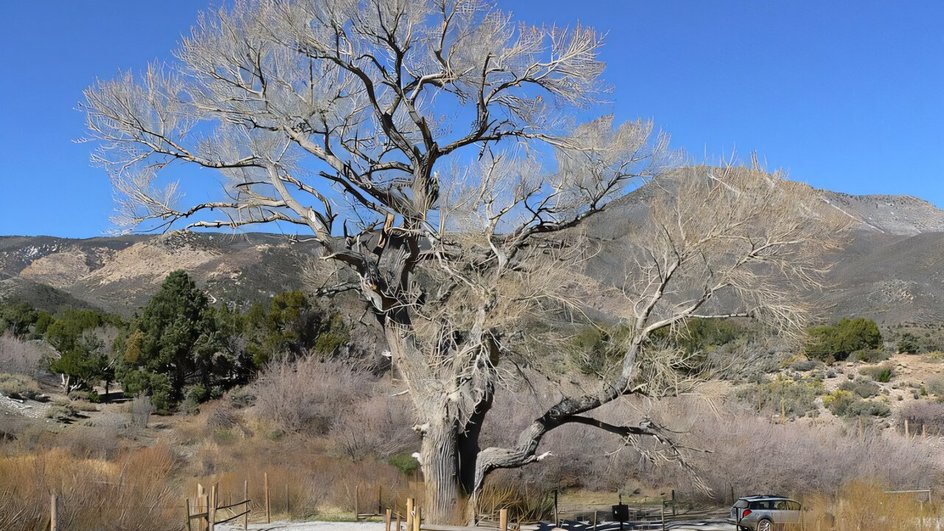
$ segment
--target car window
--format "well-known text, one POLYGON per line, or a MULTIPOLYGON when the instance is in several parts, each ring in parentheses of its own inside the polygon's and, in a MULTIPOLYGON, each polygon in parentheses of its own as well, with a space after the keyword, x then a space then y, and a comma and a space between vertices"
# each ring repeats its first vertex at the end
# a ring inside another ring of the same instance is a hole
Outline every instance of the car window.
POLYGON ((740 499, 735 502, 734 507, 739 508, 747 508, 749 505, 747 501, 748 500, 740 499))
POLYGON ((771 502, 768 500, 761 500, 755 501, 750 503, 750 508, 754 510, 767 510, 771 509, 771 502))
POLYGON ((787 501, 786 504, 786 509, 788 510, 797 511, 801 510, 801 504, 797 502, 793 501, 787 501))
POLYGON ((775 510, 788 510, 787 503, 788 502, 780 500, 782 501, 779 501, 775 502, 775 510))

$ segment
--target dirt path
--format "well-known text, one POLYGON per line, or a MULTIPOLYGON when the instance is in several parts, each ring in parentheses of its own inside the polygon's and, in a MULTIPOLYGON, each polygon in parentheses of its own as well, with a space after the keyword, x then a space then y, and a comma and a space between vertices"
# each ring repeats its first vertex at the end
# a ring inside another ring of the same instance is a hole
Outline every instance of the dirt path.
MULTIPOLYGON (((383 531, 384 523, 373 522, 274 522, 270 524, 249 524, 249 530, 256 531, 383 531)), ((734 531, 734 526, 729 524, 716 521, 692 521, 672 523, 668 528, 674 531, 734 531)), ((221 531, 238 531, 243 529, 241 525, 223 524, 215 527, 221 531)), ((599 531, 611 531, 619 529, 618 524, 605 523, 599 525, 599 531)), ((551 526, 523 526, 522 531, 537 531, 551 529, 551 526)))

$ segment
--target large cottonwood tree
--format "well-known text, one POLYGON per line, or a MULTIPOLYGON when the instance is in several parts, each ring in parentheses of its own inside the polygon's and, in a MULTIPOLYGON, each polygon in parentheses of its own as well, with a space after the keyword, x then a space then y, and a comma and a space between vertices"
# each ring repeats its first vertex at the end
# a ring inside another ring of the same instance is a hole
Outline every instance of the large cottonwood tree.
POLYGON ((120 220, 151 229, 173 226, 234 228, 276 222, 306 227, 322 245, 321 259, 345 267, 382 325, 396 371, 408 388, 421 435, 427 516, 434 521, 453 520, 462 501, 478 492, 490 471, 534 463, 544 434, 567 423, 582 423, 629 437, 659 435, 654 425, 613 426, 586 414, 624 395, 649 392, 658 373, 645 355, 648 337, 694 316, 749 315, 792 324, 801 313, 801 306, 787 303, 786 286, 812 282, 810 252, 822 234, 807 219, 817 216, 817 199, 755 169, 708 176, 706 169, 668 173, 667 139, 642 120, 618 124, 608 116, 579 123, 601 96, 600 35, 588 28, 535 27, 518 23, 488 2, 473 0, 237 0, 232 7, 203 15, 170 64, 152 66, 142 75, 127 74, 87 89, 84 106, 92 136, 99 145, 94 159, 108 169, 118 194, 120 220), (622 290, 632 333, 620 359, 592 390, 563 398, 505 446, 481 449, 477 439, 507 361, 521 355, 522 323, 541 312, 580 307, 581 225, 629 190, 655 178, 658 201, 631 240, 639 273, 622 290), (177 184, 215 179, 189 166, 224 176, 221 199, 183 202, 177 184))

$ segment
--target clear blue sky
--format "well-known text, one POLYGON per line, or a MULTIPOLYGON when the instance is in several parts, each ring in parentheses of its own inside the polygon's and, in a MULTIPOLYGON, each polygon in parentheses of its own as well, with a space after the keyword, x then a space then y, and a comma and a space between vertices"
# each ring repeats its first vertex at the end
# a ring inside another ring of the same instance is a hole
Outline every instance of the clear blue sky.
MULTIPOLYGON (((713 162, 734 150, 745 158, 755 149, 771 168, 783 167, 795 179, 842 192, 910 194, 944 206, 944 1, 739 1, 499 0, 499 4, 527 22, 572 25, 579 21, 607 33, 605 78, 614 88, 608 110, 621 118, 650 117, 698 161, 713 162)), ((73 143, 85 134, 83 116, 75 110, 83 89, 98 78, 110 78, 123 69, 141 70, 153 58, 166 58, 209 0, 0 1, 0 234, 45 234, 75 237, 97 236, 110 229, 111 189, 104 172, 88 164, 90 145, 73 143)))

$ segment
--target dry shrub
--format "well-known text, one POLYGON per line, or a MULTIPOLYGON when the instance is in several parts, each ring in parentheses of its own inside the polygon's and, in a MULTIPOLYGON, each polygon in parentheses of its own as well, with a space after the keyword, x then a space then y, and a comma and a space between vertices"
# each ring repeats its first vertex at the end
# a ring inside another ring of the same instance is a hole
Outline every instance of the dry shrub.
POLYGON ((402 506, 406 497, 413 496, 422 491, 422 484, 412 484, 394 468, 381 462, 367 460, 356 462, 331 456, 316 440, 301 435, 288 435, 277 441, 256 438, 243 441, 222 451, 211 442, 202 449, 205 458, 212 452, 212 473, 200 473, 184 487, 191 496, 195 493, 197 482, 207 487, 218 483, 222 498, 233 501, 242 496, 244 481, 248 483, 249 497, 253 502, 253 519, 259 519, 264 510, 264 476, 268 475, 271 509, 276 518, 308 519, 314 517, 353 518, 355 490, 358 491, 361 512, 377 510, 378 494, 382 495, 381 505, 385 507, 402 506))
POLYGON ((33 377, 38 376, 42 370, 44 358, 48 355, 48 351, 37 341, 22 341, 9 334, 2 334, 0 338, 0 367, 4 372, 27 375, 33 377))
POLYGON ((914 401, 902 407, 898 413, 898 427, 901 432, 905 432, 905 422, 907 421, 909 425, 908 427, 911 434, 915 434, 925 432, 930 435, 940 435, 944 434, 944 403, 925 401, 914 401))
POLYGON ((144 530, 180 529, 180 501, 172 488, 171 475, 176 462, 166 446, 127 451, 112 462, 95 459, 76 458, 64 449, 54 449, 31 455, 0 458, 0 530, 40 529, 48 525, 50 492, 58 496, 59 527, 63 529, 144 530))
MULTIPOLYGON (((916 483, 936 476, 940 467, 933 446, 927 440, 908 440, 891 433, 879 431, 866 426, 860 437, 857 429, 847 430, 842 426, 802 423, 774 424, 747 414, 723 414, 695 404, 677 400, 671 407, 657 413, 667 424, 685 432, 677 436, 683 444, 708 450, 708 454, 688 453, 701 477, 718 498, 728 494, 733 487, 738 495, 768 492, 795 494, 810 492, 835 492, 843 485, 864 478, 880 478, 893 488, 913 488, 916 483)), ((654 470, 650 478, 657 485, 690 485, 686 477, 665 466, 662 470, 654 470)))
MULTIPOLYGON (((887 432, 880 432, 865 424, 861 438, 855 428, 805 421, 773 424, 747 409, 738 409, 737 403, 722 404, 702 399, 680 398, 655 401, 624 399, 599 410, 594 416, 615 424, 636 425, 646 416, 675 433, 670 436, 687 449, 682 453, 710 489, 710 494, 696 488, 689 472, 680 465, 665 446, 645 437, 636 449, 610 433, 583 426, 568 426, 552 431, 543 441, 537 453, 549 451, 553 454, 540 462, 506 474, 509 481, 532 488, 580 488, 601 491, 674 488, 685 497, 727 502, 733 486, 738 495, 764 492, 799 493, 820 491, 833 492, 846 483, 861 478, 879 477, 893 487, 910 488, 924 478, 937 477, 941 466, 930 439, 908 440, 887 432)), ((554 399, 553 385, 536 381, 530 391, 503 392, 497 397, 491 419, 486 422, 482 446, 512 444, 516 433, 539 414, 542 404, 554 399)))
POLYGON ((410 453, 419 449, 420 443, 418 436, 410 427, 414 424, 409 400, 403 396, 392 396, 392 387, 378 383, 375 387, 374 394, 357 403, 353 410, 339 418, 331 432, 330 436, 341 453, 355 461, 370 457, 377 457, 385 460, 391 456, 403 452, 410 453))
POLYGON ((28 428, 37 422, 31 418, 14 415, 0 414, 0 442, 16 440, 23 436, 28 428))
POLYGON ((509 510, 509 517, 512 522, 534 522, 553 517, 553 499, 548 495, 548 491, 540 486, 523 482, 511 472, 506 470, 501 470, 490 477, 479 496, 478 502, 479 514, 497 517, 500 509, 504 508, 509 510))
POLYGON ((72 425, 59 434, 55 441, 56 446, 69 452, 75 458, 105 459, 114 459, 119 453, 119 431, 116 427, 102 426, 96 426, 72 425))
POLYGON ((253 386, 256 418, 267 422, 278 431, 325 437, 338 453, 354 461, 372 457, 383 459, 409 449, 418 449, 419 441, 412 429, 413 421, 411 405, 406 397, 398 396, 390 382, 375 379, 370 373, 354 370, 340 362, 322 361, 315 358, 305 358, 296 362, 284 361, 271 365, 253 386))
POLYGON ((29 399, 33 400, 39 398, 42 393, 38 383, 30 377, 19 374, 0 373, 0 394, 19 400, 29 399))
POLYGON ((802 529, 806 531, 885 531, 889 529, 936 529, 935 525, 940 515, 936 507, 929 503, 922 503, 921 497, 913 493, 890 493, 882 483, 874 481, 854 481, 846 485, 834 496, 818 495, 807 496, 803 500, 805 510, 803 516, 802 529))
POLYGON ((257 414, 261 418, 272 422, 276 428, 288 432, 304 432, 314 434, 327 434, 340 414, 352 410, 359 396, 370 393, 370 378, 365 374, 357 372, 338 362, 323 361, 310 357, 294 361, 284 360, 271 364, 253 384, 253 393, 256 397, 257 414))

